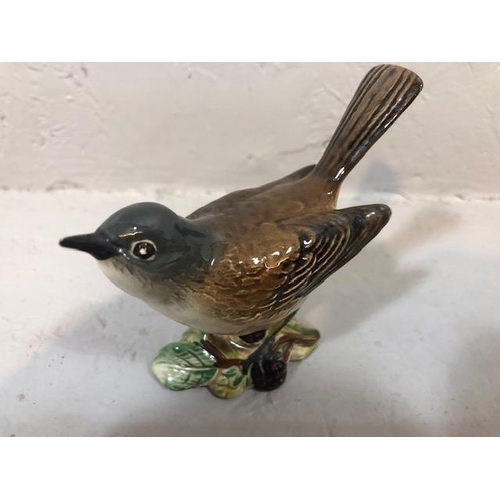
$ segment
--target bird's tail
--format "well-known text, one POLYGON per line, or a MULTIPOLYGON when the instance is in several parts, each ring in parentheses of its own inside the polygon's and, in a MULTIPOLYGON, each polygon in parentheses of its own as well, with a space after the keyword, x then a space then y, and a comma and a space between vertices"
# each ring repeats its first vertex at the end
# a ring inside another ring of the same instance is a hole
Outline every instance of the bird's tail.
POLYGON ((345 112, 325 152, 313 171, 312 175, 330 183, 340 184, 370 148, 385 132, 413 101, 422 89, 423 83, 419 76, 407 69, 396 65, 379 65, 370 70, 361 83, 345 112))

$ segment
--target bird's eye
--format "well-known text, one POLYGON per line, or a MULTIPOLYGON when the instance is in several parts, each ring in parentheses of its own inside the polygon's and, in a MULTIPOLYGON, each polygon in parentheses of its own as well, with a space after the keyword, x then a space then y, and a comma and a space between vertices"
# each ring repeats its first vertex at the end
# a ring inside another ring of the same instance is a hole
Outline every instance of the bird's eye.
POLYGON ((156 254, 157 250, 156 245, 152 241, 146 240, 133 243, 131 250, 133 255, 138 258, 144 260, 153 260, 156 254))

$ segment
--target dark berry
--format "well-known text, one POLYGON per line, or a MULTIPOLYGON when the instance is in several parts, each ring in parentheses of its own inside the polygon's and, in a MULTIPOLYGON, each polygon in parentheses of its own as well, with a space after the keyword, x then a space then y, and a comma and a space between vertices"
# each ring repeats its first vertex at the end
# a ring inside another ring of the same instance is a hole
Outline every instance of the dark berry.
POLYGON ((251 376, 253 383, 253 389, 261 391, 269 391, 280 387, 285 381, 287 370, 287 366, 284 361, 275 359, 264 359, 254 363, 251 368, 251 376))

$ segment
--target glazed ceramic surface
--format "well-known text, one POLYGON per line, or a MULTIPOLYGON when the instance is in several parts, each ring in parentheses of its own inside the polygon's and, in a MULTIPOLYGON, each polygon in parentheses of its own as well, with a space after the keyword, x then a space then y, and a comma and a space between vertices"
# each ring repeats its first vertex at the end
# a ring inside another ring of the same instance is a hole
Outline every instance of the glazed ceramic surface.
POLYGON ((181 341, 161 349, 153 365, 153 371, 167 387, 176 390, 207 385, 219 397, 234 397, 247 387, 271 390, 284 381, 287 361, 306 357, 319 339, 317 332, 302 325, 292 318, 310 292, 351 259, 378 234, 391 217, 390 209, 381 203, 335 210, 340 186, 351 170, 420 92, 422 85, 420 77, 400 66, 382 65, 372 69, 360 84, 325 152, 317 164, 306 167, 284 178, 263 186, 231 193, 199 209, 185 218, 157 203, 141 203, 129 206, 113 214, 94 233, 62 239, 61 245, 86 251, 96 258, 106 276, 121 289, 143 300, 162 313, 190 327, 181 341))

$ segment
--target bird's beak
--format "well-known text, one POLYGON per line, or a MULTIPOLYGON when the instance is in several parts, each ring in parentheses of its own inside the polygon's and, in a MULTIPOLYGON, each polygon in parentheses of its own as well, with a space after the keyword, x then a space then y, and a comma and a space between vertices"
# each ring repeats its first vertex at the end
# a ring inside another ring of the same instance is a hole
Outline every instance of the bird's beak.
POLYGON ((104 235, 93 233, 91 234, 79 235, 63 238, 59 243, 62 247, 77 249, 88 253, 99 260, 104 260, 119 254, 119 248, 116 246, 104 235))

